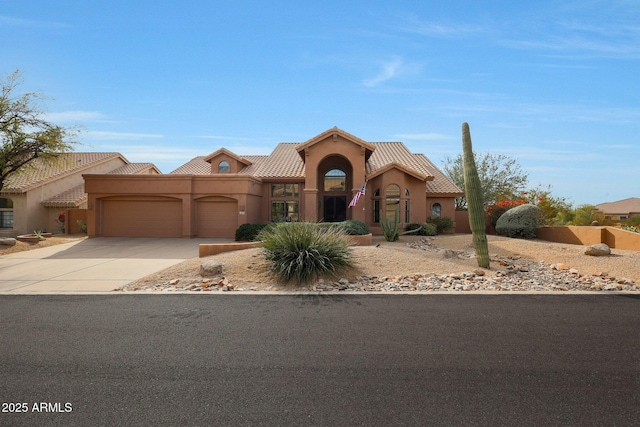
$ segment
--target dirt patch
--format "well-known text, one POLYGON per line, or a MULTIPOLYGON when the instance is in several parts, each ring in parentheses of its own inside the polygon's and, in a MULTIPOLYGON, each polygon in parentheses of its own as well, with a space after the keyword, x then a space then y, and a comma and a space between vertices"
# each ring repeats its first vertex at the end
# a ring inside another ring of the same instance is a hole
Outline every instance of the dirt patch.
MULTIPOLYGON (((473 253, 471 235, 441 235, 429 240, 435 250, 418 250, 408 245, 425 239, 418 236, 404 236, 397 242, 388 242, 376 235, 372 246, 353 247, 355 267, 341 272, 337 278, 352 280, 359 276, 396 276, 427 273, 446 274, 478 270, 477 262, 474 258, 450 257, 444 249, 473 253)), ((640 282, 640 252, 613 249, 610 257, 593 257, 584 255, 584 246, 562 244, 536 240, 513 239, 497 236, 488 236, 490 255, 515 259, 524 258, 553 264, 562 263, 569 268, 577 269, 582 275, 599 275, 605 272, 610 276, 621 277, 640 282)), ((224 266, 223 277, 236 288, 256 290, 282 290, 305 289, 313 286, 316 282, 303 286, 278 283, 269 270, 266 262, 261 255, 261 250, 257 248, 220 254, 212 257, 224 266)), ((201 258, 194 258, 130 283, 122 290, 139 290, 173 282, 182 286, 186 283, 198 284, 202 281, 199 271, 201 258)), ((491 268, 484 273, 489 276, 506 268, 493 262, 491 268)))
POLYGON ((15 253, 52 246, 86 239, 86 235, 82 234, 83 235, 76 235, 54 236, 45 239, 45 240, 33 243, 17 241, 15 246, 10 246, 0 245, 0 256, 15 253))

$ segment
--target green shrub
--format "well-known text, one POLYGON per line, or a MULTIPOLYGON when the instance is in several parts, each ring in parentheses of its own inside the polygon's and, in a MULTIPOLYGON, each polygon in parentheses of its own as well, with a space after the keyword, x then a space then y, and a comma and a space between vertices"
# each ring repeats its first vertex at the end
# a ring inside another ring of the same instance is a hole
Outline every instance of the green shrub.
POLYGON ((393 223, 388 218, 384 218, 380 223, 380 224, 385 240, 390 242, 397 241, 399 238, 401 228, 399 221, 399 215, 396 209, 396 212, 393 223))
POLYGON ((450 230, 453 228, 453 221, 451 218, 447 217, 438 217, 434 218, 430 218, 427 222, 435 225, 437 230, 437 234, 440 234, 450 230))
POLYGON ((437 228, 435 224, 429 223, 408 223, 406 233, 414 230, 419 229, 419 231, 410 234, 418 235, 423 236, 435 236, 437 233, 437 228))
POLYGON ((262 245, 262 250, 265 258, 270 264, 271 271, 277 275, 280 280, 287 281, 294 279, 299 283, 319 275, 328 274, 334 275, 341 269, 352 265, 352 254, 350 244, 343 232, 337 226, 319 226, 313 223, 300 222, 292 223, 278 223, 263 230, 259 235, 262 245))
POLYGON ((535 238, 535 229, 539 227, 542 223, 542 215, 540 210, 537 206, 529 204, 524 204, 510 209, 499 218, 495 227, 498 234, 509 237, 530 238, 535 238))
POLYGON ((636 227, 640 226, 640 215, 632 215, 634 216, 630 216, 625 222, 625 224, 629 226, 636 227))
POLYGON ((87 226, 86 222, 85 222, 81 220, 78 220, 76 221, 80 231, 83 233, 87 233, 87 226))
POLYGON ((369 227, 363 222, 356 220, 348 220, 340 222, 325 222, 317 223, 317 226, 323 228, 336 228, 340 230, 345 234, 350 235, 365 235, 370 233, 369 227))
POLYGON ((250 224, 246 223, 238 227, 235 233, 235 241, 252 241, 256 240, 260 232, 265 228, 267 224, 250 224))
POLYGON ((342 227, 344 231, 347 235, 366 235, 370 233, 370 229, 364 222, 356 220, 347 220, 342 223, 342 227))

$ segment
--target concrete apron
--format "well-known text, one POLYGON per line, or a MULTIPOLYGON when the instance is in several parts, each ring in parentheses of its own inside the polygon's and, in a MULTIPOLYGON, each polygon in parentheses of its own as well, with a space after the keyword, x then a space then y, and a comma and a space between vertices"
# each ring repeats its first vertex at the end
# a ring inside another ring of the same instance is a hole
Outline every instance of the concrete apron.
POLYGON ((229 239, 118 238, 104 238, 95 238, 6 255, 0 257, 0 294, 81 293, 110 292, 133 281, 191 258, 197 257, 199 245, 205 243, 226 243, 229 239))

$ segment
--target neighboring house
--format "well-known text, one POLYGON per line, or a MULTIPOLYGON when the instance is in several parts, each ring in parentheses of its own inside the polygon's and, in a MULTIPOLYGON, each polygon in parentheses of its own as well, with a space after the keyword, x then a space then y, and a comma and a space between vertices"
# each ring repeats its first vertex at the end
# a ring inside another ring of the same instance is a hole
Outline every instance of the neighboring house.
POLYGON ((640 215, 640 198, 631 198, 620 200, 620 201, 604 203, 596 205, 597 210, 603 214, 605 218, 617 222, 624 222, 630 217, 636 215, 640 215))
POLYGON ((455 217, 454 199, 464 193, 422 154, 412 154, 402 142, 386 142, 370 143, 335 127, 301 143, 279 143, 270 155, 256 156, 242 156, 222 148, 209 155, 195 158, 169 174, 157 176, 129 176, 85 174, 85 186, 88 196, 88 236, 211 237, 233 237, 238 226, 244 223, 264 223, 272 221, 293 221, 330 222, 354 219, 367 223, 374 233, 381 233, 380 222, 397 215, 401 223, 424 222, 430 217, 455 217), (354 208, 347 206, 366 180, 366 192, 354 208))
POLYGON ((89 152, 75 152, 62 155, 52 160, 37 159, 17 172, 8 177, 0 194, 0 236, 14 236, 31 233, 36 229, 60 234, 63 224, 58 221, 60 214, 69 209, 86 209, 87 201, 82 174, 86 173, 147 174, 158 174, 161 172, 151 163, 131 163, 119 153, 89 152))

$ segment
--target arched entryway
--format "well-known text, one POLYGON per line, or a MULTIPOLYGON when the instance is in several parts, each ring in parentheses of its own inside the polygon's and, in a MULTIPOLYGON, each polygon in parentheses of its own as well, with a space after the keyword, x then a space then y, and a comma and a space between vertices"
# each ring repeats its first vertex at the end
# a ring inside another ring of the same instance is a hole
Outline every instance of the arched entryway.
POLYGON ((350 217, 347 209, 350 193, 351 195, 353 169, 349 161, 345 158, 341 156, 330 156, 323 160, 318 168, 319 206, 318 217, 325 222, 337 222, 346 220, 350 217))

